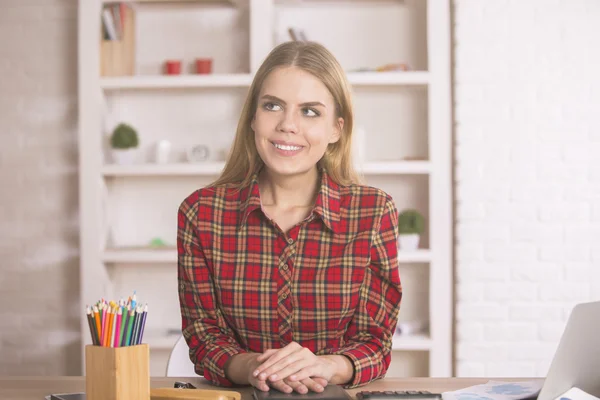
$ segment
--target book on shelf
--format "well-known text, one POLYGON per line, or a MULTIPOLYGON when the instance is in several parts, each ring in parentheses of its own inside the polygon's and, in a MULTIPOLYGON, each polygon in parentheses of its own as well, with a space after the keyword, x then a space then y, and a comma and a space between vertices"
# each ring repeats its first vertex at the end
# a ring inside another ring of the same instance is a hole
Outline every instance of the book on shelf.
POLYGON ((124 26, 126 22, 125 16, 127 12, 127 5, 123 2, 107 4, 103 6, 101 17, 102 17, 103 39, 106 40, 122 40, 123 38, 124 26))

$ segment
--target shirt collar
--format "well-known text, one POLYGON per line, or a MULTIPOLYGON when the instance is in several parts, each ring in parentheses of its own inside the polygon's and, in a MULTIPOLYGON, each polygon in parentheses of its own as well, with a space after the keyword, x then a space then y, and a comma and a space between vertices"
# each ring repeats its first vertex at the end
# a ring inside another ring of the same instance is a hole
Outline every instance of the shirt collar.
MULTIPOLYGON (((338 231, 340 219, 340 198, 339 185, 330 178, 325 169, 321 168, 320 173, 321 177, 319 190, 317 196, 313 212, 320 216, 326 226, 334 232, 338 231)), ((253 175, 249 185, 241 189, 240 198, 240 224, 243 225, 247 222, 248 215, 255 210, 260 209, 261 205, 260 194, 258 182, 258 172, 253 175)))

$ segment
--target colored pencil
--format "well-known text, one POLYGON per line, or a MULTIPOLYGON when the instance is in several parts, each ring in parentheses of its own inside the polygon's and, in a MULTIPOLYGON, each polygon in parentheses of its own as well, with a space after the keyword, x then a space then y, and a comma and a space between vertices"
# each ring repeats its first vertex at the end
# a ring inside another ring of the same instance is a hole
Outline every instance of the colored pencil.
POLYGON ((86 313, 91 336, 92 342, 95 346, 97 344, 96 341, 94 324, 93 319, 92 312, 90 307, 86 305, 86 313))
POLYGON ((107 319, 106 315, 107 309, 107 305, 103 303, 102 306, 102 313, 101 311, 102 319, 102 327, 101 342, 102 346, 104 346, 106 341, 107 319))
POLYGON ((134 340, 134 344, 139 344, 139 336, 141 331, 142 325, 143 309, 143 305, 139 303, 138 308, 138 313, 139 313, 138 317, 138 321, 135 332, 134 340))
POLYGON ((146 302, 142 316, 141 329, 139 335, 137 344, 142 344, 144 329, 146 321, 146 316, 148 312, 148 305, 146 302))
POLYGON ((122 335, 121 346, 127 346, 127 325, 128 327, 130 316, 129 318, 130 309, 130 305, 126 305, 128 306, 125 306, 123 311, 122 330, 123 330, 122 335))
POLYGON ((119 347, 120 342, 121 326, 122 315, 122 311, 121 307, 118 307, 116 321, 115 332, 114 336, 113 347, 119 347))
POLYGON ((97 305, 94 305, 93 309, 96 328, 95 330, 97 339, 97 343, 95 344, 99 345, 101 344, 100 337, 101 331, 101 327, 100 316, 97 305))
POLYGON ((130 343, 131 337, 133 324, 135 317, 135 310, 132 309, 129 313, 128 323, 127 330, 125 345, 128 346, 132 343, 130 343))

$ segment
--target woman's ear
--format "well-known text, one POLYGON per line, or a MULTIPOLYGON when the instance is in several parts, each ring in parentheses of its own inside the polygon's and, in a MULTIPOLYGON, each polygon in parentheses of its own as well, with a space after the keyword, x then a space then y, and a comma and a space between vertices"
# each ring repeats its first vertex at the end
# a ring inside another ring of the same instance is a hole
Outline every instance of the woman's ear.
POLYGON ((250 126, 252 131, 255 132, 255 117, 253 116, 251 120, 250 126))
POLYGON ((343 131, 344 123, 344 119, 340 117, 339 117, 335 123, 333 133, 330 139, 329 143, 334 143, 338 142, 340 138, 343 131))

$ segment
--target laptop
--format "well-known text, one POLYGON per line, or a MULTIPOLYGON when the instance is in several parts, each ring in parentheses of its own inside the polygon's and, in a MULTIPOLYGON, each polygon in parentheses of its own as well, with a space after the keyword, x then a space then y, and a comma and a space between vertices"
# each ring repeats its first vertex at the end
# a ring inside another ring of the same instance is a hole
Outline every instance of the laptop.
POLYGON ((574 307, 568 320, 545 380, 537 400, 553 400, 573 387, 577 387, 587 393, 600 398, 600 301, 579 304, 574 307))

